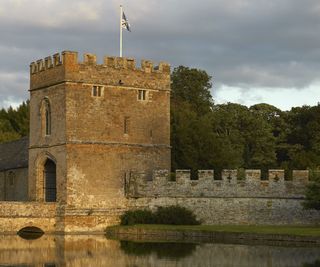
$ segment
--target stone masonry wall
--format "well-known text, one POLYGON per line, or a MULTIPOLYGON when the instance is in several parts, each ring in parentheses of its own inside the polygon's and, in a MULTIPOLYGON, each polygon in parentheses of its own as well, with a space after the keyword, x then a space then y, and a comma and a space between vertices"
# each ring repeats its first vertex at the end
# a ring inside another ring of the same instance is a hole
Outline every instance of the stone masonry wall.
POLYGON ((315 225, 320 223, 320 212, 315 210, 304 210, 301 204, 302 200, 300 199, 261 198, 251 198, 241 197, 237 198, 231 197, 229 198, 217 197, 153 197, 155 198, 142 197, 143 198, 130 199, 130 209, 141 209, 150 208, 154 210, 158 207, 173 205, 177 205, 185 207, 193 211, 196 216, 202 223, 207 225, 222 224, 226 224, 233 225, 235 224, 246 225, 315 225))
POLYGON ((135 60, 131 58, 117 57, 104 57, 103 64, 97 64, 96 54, 85 54, 83 62, 78 62, 78 53, 71 51, 65 51, 60 54, 59 53, 36 61, 30 64, 30 90, 46 87, 68 81, 75 82, 81 82, 102 83, 117 86, 121 85, 147 89, 166 90, 170 87, 170 65, 164 62, 160 62, 159 66, 153 66, 152 62, 148 60, 141 60, 141 68, 137 68, 135 60))
POLYGON ((15 233, 21 229, 28 226, 35 226, 40 228, 47 233, 56 231, 56 203, 48 203, 26 202, 0 202, 0 233, 15 233))
POLYGON ((244 177, 237 178, 237 170, 222 170, 222 180, 214 180, 214 170, 199 170, 197 180, 191 180, 190 170, 177 170, 175 174, 176 181, 171 181, 168 170, 158 170, 153 173, 152 180, 148 180, 145 173, 132 172, 127 184, 127 194, 131 197, 197 197, 243 197, 278 198, 304 198, 306 186, 309 182, 309 174, 307 170, 294 170, 292 176, 292 180, 288 181, 284 179, 285 174, 284 170, 269 170, 267 180, 261 180, 261 170, 246 170, 244 177))
POLYGON ((0 201, 6 200, 7 201, 27 201, 28 199, 28 169, 26 168, 16 168, 18 169, 13 169, 7 170, 0 172, 0 201))
POLYGON ((271 225, 288 224, 320 224, 320 212, 315 210, 305 210, 302 205, 304 199, 304 195, 309 176, 308 171, 298 170, 293 171, 292 180, 288 181, 284 180, 284 170, 269 170, 268 180, 261 180, 261 174, 260 170, 245 170, 245 176, 237 179, 237 170, 223 170, 222 175, 222 180, 214 180, 214 170, 202 170, 198 171, 198 180, 191 180, 190 170, 177 170, 175 176, 177 181, 171 181, 168 170, 158 170, 153 173, 152 180, 148 180, 145 173, 132 173, 127 183, 127 189, 126 193, 129 198, 129 209, 149 208, 154 209, 161 206, 178 205, 183 206, 193 211, 203 224, 267 224, 271 225))
POLYGON ((125 198, 125 177, 132 171, 146 171, 150 175, 153 168, 170 168, 170 65, 160 62, 159 66, 154 67, 152 62, 143 60, 139 69, 132 58, 105 57, 102 64, 97 64, 96 56, 91 54, 85 54, 82 62, 78 61, 78 56, 77 52, 66 51, 30 64, 31 124, 29 162, 30 166, 29 191, 32 200, 43 200, 43 176, 41 172, 46 156, 56 162, 57 170, 57 187, 58 201, 64 201, 72 210, 77 209, 79 213, 88 208, 112 208, 123 207, 122 202, 125 198), (40 109, 43 99, 50 100, 52 129, 50 135, 41 136, 41 114, 40 109), (92 90, 98 86, 101 90, 100 96, 94 95, 92 90), (145 93, 145 99, 140 99, 139 94, 142 89, 145 93))

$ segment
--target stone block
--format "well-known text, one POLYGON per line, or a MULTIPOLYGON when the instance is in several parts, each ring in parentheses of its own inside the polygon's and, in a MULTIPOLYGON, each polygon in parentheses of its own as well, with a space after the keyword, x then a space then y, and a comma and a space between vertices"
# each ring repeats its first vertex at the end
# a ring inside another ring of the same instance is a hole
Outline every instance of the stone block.
POLYGON ((237 170, 229 170, 226 169, 222 170, 222 179, 225 183, 229 184, 233 183, 233 184, 237 182, 237 170))
POLYGON ((97 63, 97 59, 95 54, 87 53, 85 53, 84 56, 84 63, 87 64, 91 64, 93 65, 97 63))
POLYGON ((190 182, 191 178, 191 174, 190 170, 176 170, 176 182, 179 184, 185 184, 190 182))
POLYGON ((272 169, 268 171, 268 176, 269 182, 278 183, 284 183, 285 171, 283 170, 272 169))
POLYGON ((309 181, 309 171, 307 170, 293 170, 292 176, 293 182, 304 184, 307 184, 309 181))
POLYGON ((245 170, 245 178, 248 183, 256 183, 261 181, 261 170, 245 170))

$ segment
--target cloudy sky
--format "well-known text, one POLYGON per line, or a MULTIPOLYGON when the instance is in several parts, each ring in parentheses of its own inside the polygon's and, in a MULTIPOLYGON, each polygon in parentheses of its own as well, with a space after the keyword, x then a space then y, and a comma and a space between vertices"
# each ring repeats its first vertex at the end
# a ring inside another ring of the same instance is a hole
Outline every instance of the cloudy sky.
POLYGON ((173 67, 180 65, 205 69, 213 78, 213 95, 216 103, 233 102, 249 105, 265 102, 288 111, 292 106, 315 105, 320 101, 320 0, 188 0, 130 0, 0 0, 0 107, 15 105, 28 98, 29 74, 29 63, 35 60, 65 50, 96 53, 101 63, 103 55, 118 55, 119 37, 119 5, 122 4, 132 27, 132 33, 124 32, 124 56, 134 57, 138 60, 145 58, 157 62, 161 60, 170 62, 173 67))

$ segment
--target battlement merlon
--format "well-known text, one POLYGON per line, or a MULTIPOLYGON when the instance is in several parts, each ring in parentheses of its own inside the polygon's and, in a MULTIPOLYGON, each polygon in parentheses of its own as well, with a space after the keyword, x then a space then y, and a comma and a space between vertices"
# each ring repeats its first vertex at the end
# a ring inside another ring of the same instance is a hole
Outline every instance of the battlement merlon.
POLYGON ((76 82, 90 84, 130 87, 158 90, 170 90, 170 64, 161 61, 158 66, 154 66, 152 61, 142 59, 140 67, 136 67, 136 60, 131 58, 105 56, 103 60, 103 64, 97 64, 97 57, 93 54, 84 54, 84 58, 82 62, 78 62, 78 52, 65 51, 60 54, 58 53, 40 60, 30 63, 30 90, 40 89, 46 87, 66 82, 76 82))
MULTIPOLYGON (((291 180, 285 180, 285 170, 279 169, 272 169, 268 170, 268 174, 266 178, 263 179, 261 170, 255 169, 248 169, 244 170, 244 176, 239 175, 238 170, 234 169, 222 169, 220 179, 215 180, 214 175, 215 171, 213 169, 209 170, 198 170, 197 172, 193 172, 197 175, 192 179, 191 170, 187 169, 179 169, 175 171, 175 183, 180 184, 188 183, 191 181, 199 181, 199 183, 204 181, 225 182, 231 183, 232 182, 237 182, 258 183, 262 182, 265 183, 267 182, 280 184, 285 183, 289 184, 293 182, 300 184, 309 184, 309 170, 292 170, 292 175, 291 180)), ((170 170, 155 170, 153 173, 153 180, 162 180, 169 181, 170 170)))

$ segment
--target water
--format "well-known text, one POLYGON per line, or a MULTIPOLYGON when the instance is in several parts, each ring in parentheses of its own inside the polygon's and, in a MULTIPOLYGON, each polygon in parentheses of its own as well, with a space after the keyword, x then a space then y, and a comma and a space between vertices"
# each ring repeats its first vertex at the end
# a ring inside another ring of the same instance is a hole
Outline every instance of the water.
POLYGON ((221 244, 170 243, 139 243, 127 241, 108 240, 103 236, 67 235, 68 236, 50 236, 44 235, 38 239, 34 240, 25 240, 17 236, 10 236, 0 236, 0 266, 15 266, 24 267, 28 266, 43 267, 74 266, 84 266, 137 267, 203 267, 207 266, 230 267, 320 267, 320 247, 265 245, 221 244))

